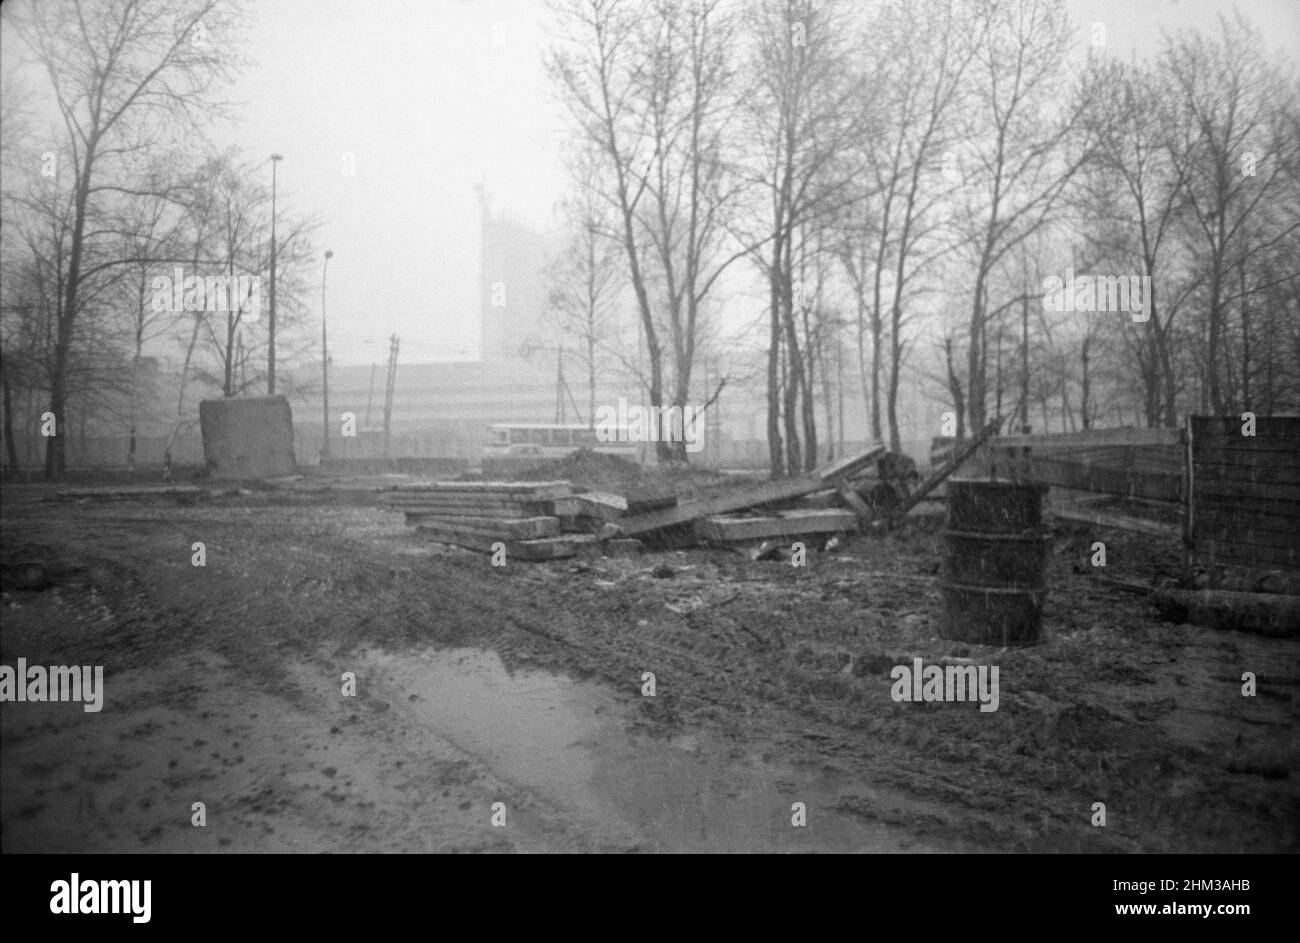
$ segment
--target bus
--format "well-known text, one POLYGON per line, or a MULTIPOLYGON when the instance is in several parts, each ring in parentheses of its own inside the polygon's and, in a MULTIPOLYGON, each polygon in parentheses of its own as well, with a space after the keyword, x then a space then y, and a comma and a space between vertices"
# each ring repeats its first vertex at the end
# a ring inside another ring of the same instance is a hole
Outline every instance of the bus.
POLYGON ((600 441, 595 430, 583 425, 522 423, 496 423, 489 426, 489 443, 481 452, 484 459, 505 458, 524 458, 557 459, 562 458, 581 448, 587 448, 599 453, 615 455, 634 461, 640 461, 640 443, 624 441, 600 441))

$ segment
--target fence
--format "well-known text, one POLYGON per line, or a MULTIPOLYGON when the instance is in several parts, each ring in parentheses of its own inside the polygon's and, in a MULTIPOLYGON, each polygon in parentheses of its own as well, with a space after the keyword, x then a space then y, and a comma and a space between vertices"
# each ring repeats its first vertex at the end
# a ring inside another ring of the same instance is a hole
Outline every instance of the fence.
POLYGON ((1211 567, 1222 566, 1300 570, 1300 417, 1256 417, 1253 430, 1239 418, 1190 416, 1186 420, 1186 489, 1184 536, 1189 566, 1211 567))
MULTIPOLYGON (((963 473, 1035 480, 1060 488, 1176 502, 1181 499, 1183 454, 1179 430, 1121 428, 1062 434, 1000 436, 991 440, 963 465, 963 473)), ((931 444, 931 461, 934 466, 951 453, 955 439, 936 437, 931 444)))

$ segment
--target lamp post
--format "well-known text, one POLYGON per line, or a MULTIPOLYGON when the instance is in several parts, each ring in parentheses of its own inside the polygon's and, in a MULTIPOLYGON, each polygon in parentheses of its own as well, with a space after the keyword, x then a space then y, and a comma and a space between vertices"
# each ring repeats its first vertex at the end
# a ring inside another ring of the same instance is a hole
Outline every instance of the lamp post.
POLYGON ((273 167, 270 277, 270 311, 268 357, 268 395, 275 396, 276 345, 276 256, 277 252, 276 239, 276 173, 278 162, 283 159, 282 155, 274 152, 270 157, 273 167))
POLYGON ((327 250, 324 254, 324 262, 322 274, 322 361, 323 383, 323 437, 322 460, 328 460, 330 456, 330 446, 329 429, 330 417, 328 391, 328 365, 326 311, 326 279, 328 268, 328 263, 333 254, 332 250, 327 250))

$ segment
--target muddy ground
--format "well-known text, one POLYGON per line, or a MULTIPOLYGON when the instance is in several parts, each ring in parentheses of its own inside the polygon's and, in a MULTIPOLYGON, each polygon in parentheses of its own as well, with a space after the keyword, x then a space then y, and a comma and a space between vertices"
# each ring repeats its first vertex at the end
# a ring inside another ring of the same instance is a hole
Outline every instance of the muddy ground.
MULTIPOLYGON (((1300 642, 1160 622, 1145 599, 1100 583, 1088 561, 1093 534, 1057 532, 1049 562, 1050 589, 1041 645, 1005 651, 940 639, 941 505, 892 534, 856 537, 798 567, 709 549, 493 568, 487 557, 428 543, 369 500, 316 491, 215 495, 204 500, 58 501, 44 488, 11 485, 2 491, 2 562, 45 561, 52 586, 5 590, 0 601, 0 662, 104 665, 105 707, 97 714, 70 703, 0 705, 0 847, 5 851, 177 852, 350 851, 1295 852, 1300 841, 1297 724, 1300 642), (894 703, 890 668, 949 655, 1000 667, 1000 708, 982 713, 975 703, 894 703), (1258 696, 1242 697, 1242 672, 1257 673, 1258 696), (206 567, 192 566, 193 541, 206 543, 206 567), (356 673, 356 697, 341 694, 343 672, 356 673), (805 804, 807 827, 792 826, 793 803, 805 804), (656 696, 642 696, 643 672, 655 674, 656 696), (194 802, 206 804, 206 826, 192 825, 194 802), (1105 803, 1105 827, 1093 826, 1095 802, 1105 803)), ((1147 583, 1177 574, 1177 549, 1152 538, 1109 534, 1107 573, 1147 583)))

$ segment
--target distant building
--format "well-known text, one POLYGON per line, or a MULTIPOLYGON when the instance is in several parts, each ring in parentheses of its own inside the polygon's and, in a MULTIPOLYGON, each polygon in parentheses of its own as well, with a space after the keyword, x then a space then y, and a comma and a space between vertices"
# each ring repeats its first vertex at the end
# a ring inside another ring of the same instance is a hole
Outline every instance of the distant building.
POLYGON ((480 203, 481 235, 480 297, 481 358, 485 363, 517 360, 538 347, 555 346, 545 322, 548 290, 546 272, 549 260, 548 241, 544 236, 500 213, 493 214, 486 191, 481 184, 476 187, 480 203))

